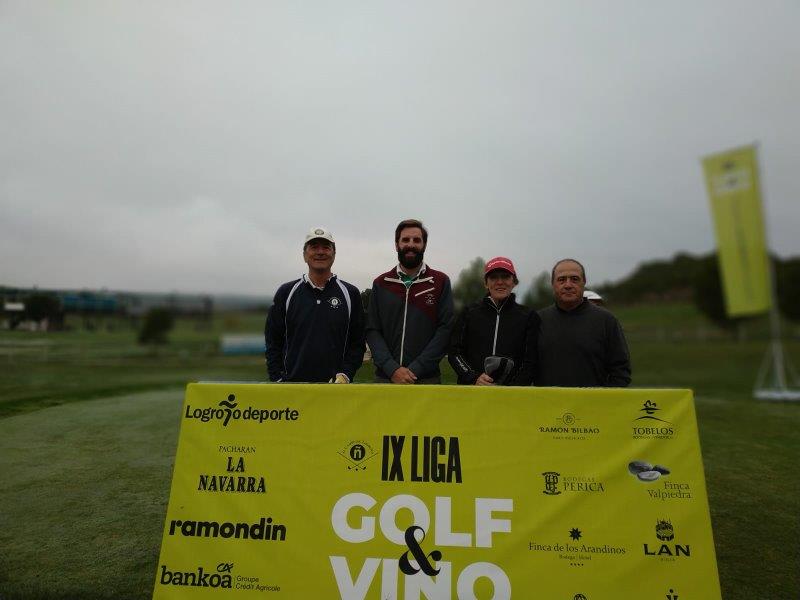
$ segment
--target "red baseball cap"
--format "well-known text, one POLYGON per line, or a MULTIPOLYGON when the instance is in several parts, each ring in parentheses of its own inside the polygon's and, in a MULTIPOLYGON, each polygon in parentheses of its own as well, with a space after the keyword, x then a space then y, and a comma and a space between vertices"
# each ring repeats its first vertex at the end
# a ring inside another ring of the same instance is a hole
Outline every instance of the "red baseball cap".
POLYGON ((507 271, 516 277, 517 275, 513 263, 509 258, 499 256, 489 260, 485 265, 484 276, 488 275, 491 271, 499 269, 507 271))

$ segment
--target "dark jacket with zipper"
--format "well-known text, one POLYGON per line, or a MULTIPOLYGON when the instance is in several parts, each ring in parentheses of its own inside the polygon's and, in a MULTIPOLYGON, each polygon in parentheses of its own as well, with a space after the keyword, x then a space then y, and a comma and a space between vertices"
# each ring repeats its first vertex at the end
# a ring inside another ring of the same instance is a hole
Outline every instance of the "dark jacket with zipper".
POLYGON ((440 376, 439 363, 446 353, 453 321, 453 302, 450 281, 446 274, 424 266, 408 288, 399 277, 396 267, 379 276, 374 280, 367 313, 366 339, 371 351, 377 378, 388 379, 401 366, 408 368, 420 379, 440 376))
POLYGON ((517 303, 512 293, 498 308, 488 295, 479 302, 468 306, 460 313, 452 333, 448 359, 458 378, 458 383, 472 385, 484 371, 484 359, 489 356, 500 356, 513 358, 515 365, 506 385, 531 385, 536 371, 538 359, 538 335, 540 323, 539 315, 535 311, 517 303))
POLYGON ((333 275, 322 289, 315 288, 305 277, 281 285, 275 295, 265 326, 265 352, 269 378, 273 381, 312 382, 327 382, 339 373, 343 373, 352 381, 362 362, 365 350, 364 335, 364 317, 361 297, 357 288, 333 275))

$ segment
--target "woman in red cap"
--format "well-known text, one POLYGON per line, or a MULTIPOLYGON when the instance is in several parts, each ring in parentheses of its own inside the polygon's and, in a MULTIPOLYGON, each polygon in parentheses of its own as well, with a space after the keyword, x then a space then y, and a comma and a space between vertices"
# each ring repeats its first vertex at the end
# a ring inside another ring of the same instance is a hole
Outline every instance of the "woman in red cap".
POLYGON ((484 278, 487 294, 481 301, 466 307, 458 317, 453 330, 448 359, 457 375, 459 384, 476 385, 532 385, 536 367, 538 334, 540 320, 536 311, 516 303, 513 289, 519 283, 512 260, 505 257, 496 257, 485 263, 484 278))

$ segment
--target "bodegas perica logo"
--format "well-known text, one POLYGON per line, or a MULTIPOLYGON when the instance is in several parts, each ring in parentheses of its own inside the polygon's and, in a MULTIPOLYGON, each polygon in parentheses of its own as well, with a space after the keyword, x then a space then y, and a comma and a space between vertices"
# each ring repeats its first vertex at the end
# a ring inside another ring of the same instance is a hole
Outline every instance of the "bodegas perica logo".
POLYGON ((368 461, 379 454, 368 441, 361 440, 354 440, 347 442, 337 453, 346 461, 347 471, 361 471, 366 470, 368 461))
POLYGON ((555 496, 564 493, 605 493, 605 488, 604 483, 594 476, 589 476, 569 474, 565 475, 559 472, 553 471, 545 471, 540 474, 544 479, 544 488, 541 493, 550 496, 555 496))

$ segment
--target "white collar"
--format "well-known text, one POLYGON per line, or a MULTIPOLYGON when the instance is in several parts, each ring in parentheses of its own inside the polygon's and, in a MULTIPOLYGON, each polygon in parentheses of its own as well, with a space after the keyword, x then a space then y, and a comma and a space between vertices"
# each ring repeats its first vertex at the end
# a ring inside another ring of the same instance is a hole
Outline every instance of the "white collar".
POLYGON ((319 290, 324 290, 325 285, 332 279, 337 276, 332 273, 331 275, 322 287, 315 285, 308 276, 305 272, 302 276, 303 281, 310 285, 313 288, 319 290))
MULTIPOLYGON (((406 275, 408 278, 408 274, 401 270, 401 266, 398 262, 396 269, 398 279, 402 279, 402 275, 406 275)), ((422 266, 417 274, 414 278, 416 279, 422 277, 426 270, 426 264, 423 262, 422 266)))

